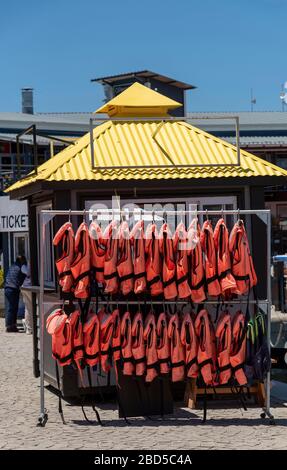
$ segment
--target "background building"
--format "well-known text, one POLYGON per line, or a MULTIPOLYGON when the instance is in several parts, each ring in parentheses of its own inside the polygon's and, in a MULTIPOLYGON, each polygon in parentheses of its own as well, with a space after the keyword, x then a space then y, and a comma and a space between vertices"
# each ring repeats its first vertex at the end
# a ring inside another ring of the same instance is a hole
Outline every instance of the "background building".
MULTIPOLYGON (((105 95, 103 101, 107 102, 132 84, 138 82, 183 104, 182 108, 171 110, 170 114, 177 116, 187 115, 188 120, 193 124, 209 132, 230 142, 235 144, 235 132, 234 119, 213 119, 219 117, 230 116, 239 116, 240 128, 240 144, 242 148, 275 164, 282 168, 287 169, 287 112, 258 112, 210 113, 188 112, 185 106, 185 99, 187 91, 197 88, 193 85, 185 83, 149 70, 144 70, 105 77, 93 78, 92 82, 99 83, 103 86, 105 95)), ((73 141, 88 132, 91 113, 34 113, 33 90, 25 87, 22 91, 22 112, 16 113, 6 113, 0 112, 0 191, 4 189, 19 178, 34 169, 35 159, 33 140, 33 134, 23 134, 19 140, 18 153, 17 158, 17 135, 35 124, 37 135, 37 163, 41 164, 73 141)), ((266 186, 265 191, 265 205, 272 210, 272 223, 273 237, 272 254, 278 254, 287 253, 287 186, 266 186)), ((14 236, 10 233, 10 254, 9 259, 13 259, 14 236)), ((0 252, 3 251, 3 238, 0 233, 0 252)))
MULTIPOLYGON (((235 112, 233 113, 188 113, 188 117, 190 122, 207 131, 230 142, 235 144, 235 133, 234 122, 230 119, 214 119, 212 118, 233 115, 239 116, 240 128, 240 144, 241 148, 247 150, 256 155, 284 169, 287 169, 287 112, 235 112)), ((271 209, 272 215, 272 251, 273 255, 287 253, 287 185, 281 186, 265 186, 265 207, 271 209)))

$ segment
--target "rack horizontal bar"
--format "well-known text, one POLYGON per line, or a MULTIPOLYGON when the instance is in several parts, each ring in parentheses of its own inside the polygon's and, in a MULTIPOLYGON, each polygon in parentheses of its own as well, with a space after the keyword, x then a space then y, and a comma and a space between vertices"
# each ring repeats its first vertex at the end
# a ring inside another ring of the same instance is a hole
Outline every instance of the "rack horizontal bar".
POLYGON ((238 119, 240 115, 228 115, 212 116, 212 117, 199 114, 198 115, 192 116, 192 118, 185 116, 173 117, 175 116, 155 117, 149 117, 145 116, 139 117, 102 117, 94 116, 90 117, 90 121, 95 122, 134 122, 132 121, 139 122, 144 122, 142 121, 151 122, 158 121, 160 122, 165 121, 163 122, 176 121, 185 121, 187 122, 195 120, 211 120, 209 119, 224 120, 229 119, 231 120, 238 119))
MULTIPOLYGON (((205 211, 189 210, 167 211, 162 210, 146 211, 140 208, 136 208, 133 212, 139 213, 140 212, 146 215, 158 214, 175 215, 179 214, 180 215, 190 214, 199 215, 249 215, 266 214, 270 213, 270 209, 254 210, 231 210, 205 211)), ((65 210, 44 210, 40 211, 44 214, 57 215, 81 215, 110 213, 127 213, 127 210, 121 209, 110 209, 105 209, 73 210, 69 211, 65 210)))
MULTIPOLYGON (((152 305, 188 305, 192 303, 189 301, 185 301, 181 300, 177 301, 172 301, 166 300, 158 301, 146 300, 148 301, 141 300, 137 301, 121 300, 120 301, 114 300, 102 300, 98 299, 98 304, 105 304, 110 305, 108 304, 121 305, 147 305, 145 304, 152 305)), ((228 305, 253 304, 268 304, 268 300, 265 299, 256 301, 254 300, 249 300, 243 299, 245 300, 223 301, 219 300, 215 301, 206 301, 199 304, 206 305, 214 305, 221 304, 228 305)), ((53 301, 49 300, 44 302, 45 304, 50 303, 54 305, 62 305, 68 301, 59 300, 53 301)), ((92 297, 90 302, 96 302, 98 298, 92 297)), ((71 302, 77 302, 77 299, 76 299, 71 302)))

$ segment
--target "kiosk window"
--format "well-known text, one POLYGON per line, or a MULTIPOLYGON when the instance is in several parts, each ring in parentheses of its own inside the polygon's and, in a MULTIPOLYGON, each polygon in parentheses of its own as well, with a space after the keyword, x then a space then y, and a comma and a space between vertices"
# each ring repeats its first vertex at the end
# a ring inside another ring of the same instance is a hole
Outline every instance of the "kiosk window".
MULTIPOLYGON (((53 238, 53 225, 51 221, 45 225, 45 234, 44 257, 44 287, 55 287, 55 278, 54 261, 53 238)), ((41 261, 40 244, 40 214, 41 210, 53 208, 51 204, 47 204, 45 205, 37 207, 37 224, 38 228, 37 232, 38 260, 38 271, 40 276, 40 265, 41 261)))

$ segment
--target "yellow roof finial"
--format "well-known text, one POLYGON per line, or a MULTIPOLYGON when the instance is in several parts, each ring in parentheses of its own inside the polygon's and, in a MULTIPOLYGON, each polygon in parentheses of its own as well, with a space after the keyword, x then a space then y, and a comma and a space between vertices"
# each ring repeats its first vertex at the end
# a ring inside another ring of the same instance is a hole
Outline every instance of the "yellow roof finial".
POLYGON ((182 104, 171 99, 137 82, 136 82, 129 87, 117 96, 95 111, 95 113, 107 113, 110 117, 114 116, 121 117, 144 117, 168 116, 168 110, 180 107, 182 104))

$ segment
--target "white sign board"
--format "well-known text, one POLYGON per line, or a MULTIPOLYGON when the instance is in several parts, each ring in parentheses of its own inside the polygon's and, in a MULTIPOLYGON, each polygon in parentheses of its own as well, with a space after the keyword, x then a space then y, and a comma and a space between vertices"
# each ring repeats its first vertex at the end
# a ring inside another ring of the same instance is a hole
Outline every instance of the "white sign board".
POLYGON ((10 200, 9 196, 0 196, 0 232, 17 232, 28 231, 28 216, 27 201, 20 201, 10 200))

